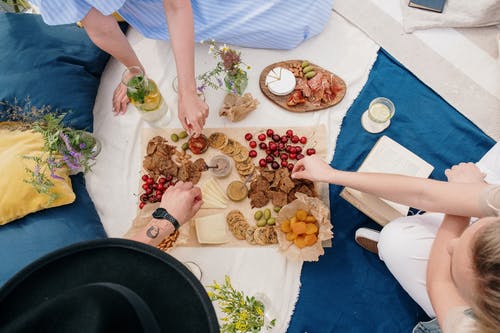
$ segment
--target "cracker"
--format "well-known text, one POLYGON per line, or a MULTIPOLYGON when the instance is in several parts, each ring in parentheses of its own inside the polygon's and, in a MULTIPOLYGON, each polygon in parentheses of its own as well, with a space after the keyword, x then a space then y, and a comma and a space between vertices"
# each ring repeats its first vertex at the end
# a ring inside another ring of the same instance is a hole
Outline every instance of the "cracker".
POLYGON ((211 147, 216 149, 220 149, 227 145, 229 139, 226 134, 219 132, 215 132, 209 136, 208 140, 211 147))
POLYGON ((246 231, 245 235, 246 239, 249 243, 253 245, 257 244, 254 238, 254 233, 257 228, 256 226, 249 226, 246 231))
POLYGON ((227 143, 224 147, 220 148, 221 151, 227 155, 232 156, 233 156, 233 153, 236 147, 235 145, 235 141, 234 140, 229 138, 227 143))

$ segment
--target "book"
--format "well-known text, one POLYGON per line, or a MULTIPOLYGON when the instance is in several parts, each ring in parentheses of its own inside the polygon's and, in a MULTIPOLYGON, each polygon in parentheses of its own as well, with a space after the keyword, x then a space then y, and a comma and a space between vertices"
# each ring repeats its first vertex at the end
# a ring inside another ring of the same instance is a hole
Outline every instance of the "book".
POLYGON ((440 13, 442 13, 446 0, 410 0, 408 6, 415 8, 423 9, 440 13))
MULTIPOLYGON (((359 168, 357 172, 388 173, 427 178, 433 170, 433 166, 400 144, 386 136, 382 136, 375 144, 359 168)), ((409 207, 404 205, 386 200, 370 194, 361 192, 351 188, 346 187, 341 191, 340 196, 376 222, 383 226, 394 219, 407 215, 409 207)))

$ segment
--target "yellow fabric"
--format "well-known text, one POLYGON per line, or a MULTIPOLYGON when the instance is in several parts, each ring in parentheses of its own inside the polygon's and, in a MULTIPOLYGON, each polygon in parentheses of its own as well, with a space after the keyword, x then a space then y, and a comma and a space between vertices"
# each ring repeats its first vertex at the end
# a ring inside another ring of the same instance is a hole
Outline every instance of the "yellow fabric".
POLYGON ((54 184, 53 191, 60 196, 49 205, 49 196, 45 194, 39 194, 31 184, 27 184, 22 180, 30 178, 25 168, 33 169, 36 162, 23 158, 23 156, 41 156, 43 152, 43 137, 38 133, 27 131, 0 129, 0 226, 31 213, 47 208, 59 206, 71 203, 75 200, 75 195, 71 186, 71 181, 66 170, 57 172, 64 180, 51 179, 49 172, 45 173, 54 184))

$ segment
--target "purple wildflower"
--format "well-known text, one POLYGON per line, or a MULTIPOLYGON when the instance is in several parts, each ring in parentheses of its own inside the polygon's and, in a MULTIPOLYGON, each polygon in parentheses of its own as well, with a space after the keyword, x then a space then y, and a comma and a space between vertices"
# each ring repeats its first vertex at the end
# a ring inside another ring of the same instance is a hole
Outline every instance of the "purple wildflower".
POLYGON ((87 148, 86 147, 85 143, 80 143, 79 146, 80 150, 81 149, 87 148))
POLYGON ((222 87, 223 83, 221 79, 219 78, 217 78, 217 80, 219 87, 222 87))

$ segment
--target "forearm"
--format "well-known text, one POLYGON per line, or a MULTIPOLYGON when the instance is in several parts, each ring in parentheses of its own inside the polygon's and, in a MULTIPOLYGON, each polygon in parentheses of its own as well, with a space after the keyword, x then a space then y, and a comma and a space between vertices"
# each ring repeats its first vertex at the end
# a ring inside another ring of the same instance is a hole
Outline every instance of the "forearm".
POLYGON ((422 178, 390 174, 376 173, 352 172, 333 170, 328 176, 328 182, 343 186, 346 186, 396 202, 420 209, 463 216, 476 216, 480 217, 482 213, 479 204, 479 200, 480 194, 488 185, 484 183, 451 183, 422 178))
POLYGON ((191 4, 189 0, 163 0, 164 8, 170 34, 171 43, 174 55, 177 71, 179 90, 179 96, 182 97, 182 94, 196 91, 194 64, 194 24, 191 4))
POLYGON ((456 288, 451 275, 451 259, 447 247, 451 240, 459 237, 468 226, 470 218, 446 215, 433 243, 430 254, 427 268, 426 287, 432 306, 441 325, 443 324, 444 318, 450 308, 466 304, 456 288))
POLYGON ((126 67, 136 66, 143 67, 136 55, 130 44, 113 16, 106 16, 95 9, 93 7, 82 21, 82 23, 89 37, 94 43, 97 46, 114 57, 126 67))
POLYGON ((153 218, 149 224, 146 227, 141 229, 138 233, 131 237, 131 239, 137 241, 154 246, 158 245, 164 239, 175 231, 173 224, 168 221, 155 219, 153 218))

